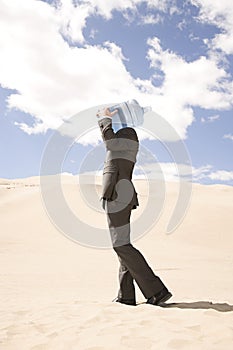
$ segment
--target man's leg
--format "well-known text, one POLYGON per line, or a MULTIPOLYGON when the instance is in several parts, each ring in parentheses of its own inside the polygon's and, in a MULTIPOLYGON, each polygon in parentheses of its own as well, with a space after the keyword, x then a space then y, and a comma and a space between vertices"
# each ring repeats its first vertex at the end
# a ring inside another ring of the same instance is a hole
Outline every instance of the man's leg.
POLYGON ((143 294, 147 299, 156 294, 160 292, 165 286, 159 277, 155 275, 143 256, 139 251, 130 244, 128 244, 123 246, 113 247, 118 256, 124 263, 133 278, 137 283, 139 287, 143 294))
MULTIPOLYGON (((129 272, 131 276, 137 283, 145 298, 149 298, 154 295, 161 291, 165 286, 158 276, 155 275, 143 256, 136 248, 134 248, 130 242, 130 222, 131 208, 128 204, 123 210, 117 211, 117 203, 113 202, 108 202, 107 218, 112 241, 113 247, 123 265, 129 272)), ((130 294, 132 290, 132 285, 128 291, 127 287, 124 291, 126 294, 130 294)))
MULTIPOLYGON (((131 206, 127 205, 125 207, 123 210, 119 210, 118 202, 107 202, 106 205, 105 210, 107 210, 107 218, 113 247, 117 246, 121 246, 126 244, 130 242, 130 226, 131 206), (121 223, 121 227, 119 227, 119 223, 121 223)), ((129 303, 136 304, 135 289, 133 281, 133 278, 123 260, 118 256, 120 264, 119 269, 119 283, 120 287, 118 293, 118 301, 129 303)))
POLYGON ((108 201, 106 207, 107 215, 107 219, 113 247, 116 247, 124 245, 130 243, 130 226, 131 206, 129 205, 125 205, 116 201, 108 201))
POLYGON ((134 284, 133 282, 133 278, 128 269, 123 263, 120 257, 118 256, 120 262, 119 271, 119 283, 120 287, 118 293, 118 299, 136 301, 135 290, 134 284))

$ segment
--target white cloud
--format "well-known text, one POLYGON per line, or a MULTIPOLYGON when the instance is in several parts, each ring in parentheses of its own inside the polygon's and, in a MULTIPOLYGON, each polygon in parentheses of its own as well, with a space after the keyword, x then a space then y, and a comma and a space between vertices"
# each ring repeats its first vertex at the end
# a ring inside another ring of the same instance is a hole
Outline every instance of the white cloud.
POLYGON ((144 25, 152 24, 156 24, 160 22, 162 22, 162 17, 158 14, 156 15, 152 14, 148 14, 144 16, 141 16, 141 18, 140 23, 144 25))
POLYGON ((140 164, 140 169, 139 167, 138 169, 136 165, 135 174, 135 178, 138 178, 148 176, 149 178, 168 181, 172 181, 176 182, 181 180, 179 179, 187 179, 191 180, 192 174, 192 167, 185 164, 178 164, 170 162, 156 162, 158 163, 151 162, 153 163, 140 164))
MULTIPOLYGON (((148 58, 152 67, 157 72, 162 72, 164 75, 164 80, 160 90, 160 101, 162 102, 158 110, 170 120, 180 114, 180 118, 178 123, 185 119, 184 129, 193 121, 193 111, 191 107, 195 106, 207 109, 214 109, 218 110, 225 109, 229 109, 232 105, 233 96, 232 83, 229 79, 228 75, 224 69, 218 66, 216 62, 203 56, 191 62, 187 62, 181 57, 173 52, 163 49, 158 38, 155 37, 147 41, 151 48, 148 50, 148 58), (163 103, 166 99, 170 103, 163 103)), ((180 130, 183 125, 179 125, 180 130)))
POLYGON ((212 168, 212 166, 210 165, 205 165, 203 166, 202 166, 198 168, 193 167, 192 169, 193 179, 196 181, 200 181, 201 179, 208 178, 208 174, 209 174, 212 168))
POLYGON ((147 0, 145 1, 147 4, 148 8, 155 9, 157 9, 163 12, 169 12, 171 15, 175 13, 175 12, 179 12, 177 7, 176 4, 176 0, 163 0, 165 1, 157 0, 147 0))
MULTIPOLYGON (((1 0, 0 29, 3 34, 0 38, 1 55, 0 60, 0 77, 2 86, 17 91, 8 97, 9 108, 14 108, 32 115, 35 119, 32 127, 23 123, 18 123, 22 130, 29 134, 43 132, 48 128, 58 128, 64 120, 81 110, 110 101, 114 102, 135 98, 143 105, 152 105, 157 112, 160 101, 160 90, 156 89, 149 80, 133 79, 123 63, 125 59, 120 48, 113 43, 106 43, 101 46, 70 47, 60 34, 62 10, 57 9, 42 1, 26 0, 21 3, 1 0)), ((178 122, 176 126, 182 138, 184 137, 186 128, 190 123, 190 119, 183 118, 180 127, 178 122)), ((68 8, 64 15, 64 21, 66 21, 71 11, 69 7, 70 1, 64 2, 68 8)), ((174 109, 173 120, 180 120, 182 113, 178 108, 178 114, 174 109)), ((125 2, 113 2, 116 6, 127 7, 125 2)))
POLYGON ((177 9, 175 0, 162 0, 164 1, 158 0, 110 0, 106 1, 100 0, 81 0, 80 3, 85 4, 93 8, 95 8, 97 13, 103 16, 108 19, 111 18, 113 10, 121 11, 122 12, 131 10, 137 12, 137 6, 143 3, 147 5, 148 9, 154 9, 158 10, 162 12, 170 12, 174 13, 177 9))
POLYGON ((208 116, 207 118, 203 118, 202 116, 201 121, 203 123, 211 123, 219 119, 220 117, 220 115, 214 115, 212 116, 208 116))
MULTIPOLYGON (((161 13, 168 13, 172 14, 179 11, 176 6, 176 0, 120 0, 110 0, 106 1, 98 0, 80 0, 79 3, 83 6, 89 9, 89 11, 97 14, 103 17, 108 20, 112 18, 113 11, 117 11, 121 12, 128 23, 132 23, 135 19, 139 25, 144 24, 157 24, 163 20, 162 16, 158 13, 154 14, 153 11, 158 11, 161 13), (145 4, 149 13, 146 16, 142 15, 138 9, 141 4, 145 4)), ((70 0, 61 0, 64 1, 72 1, 70 0)))
MULTIPOLYGON (((63 121, 80 111, 93 106, 109 102, 118 102, 135 98, 143 105, 151 105, 154 111, 165 117, 169 123, 175 127, 181 138, 185 138, 188 126, 194 121, 192 106, 220 109, 229 108, 232 98, 232 86, 223 68, 219 68, 216 63, 204 57, 189 63, 174 53, 162 49, 159 39, 155 38, 148 41, 149 46, 148 57, 156 75, 158 70, 163 72, 164 80, 160 86, 153 86, 153 80, 134 79, 125 67, 125 58, 121 48, 114 43, 106 42, 101 46, 97 45, 93 46, 85 44, 82 32, 86 22, 87 17, 94 13, 98 13, 107 18, 111 16, 114 9, 122 11, 129 9, 134 10, 137 5, 144 1, 138 0, 113 0, 104 2, 99 0, 83 0, 75 3, 70 0, 63 0, 55 7, 38 0, 24 0, 23 2, 0 0, 1 11, 0 16, 0 31, 5 34, 0 36, 0 82, 1 86, 18 91, 9 96, 8 101, 9 107, 18 109, 32 115, 35 119, 32 126, 22 123, 17 124, 23 131, 29 134, 44 132, 49 128, 55 129, 60 126, 63 121), (69 46, 62 36, 61 32, 71 40, 84 43, 82 47, 69 46)), ((147 1, 148 8, 157 8, 161 11, 170 11, 171 1, 147 1)))
POLYGON ((141 167, 141 171, 137 171, 137 174, 135 174, 135 178, 138 178, 148 176, 151 178, 162 180, 175 182, 185 180, 196 182, 201 182, 205 180, 216 182, 216 181, 225 182, 229 182, 233 180, 233 171, 220 170, 216 171, 212 171, 212 165, 207 165, 196 168, 190 165, 184 164, 178 164, 170 162, 159 162, 157 163, 153 163, 143 164, 141 167))
MULTIPOLYGON (((138 6, 144 3, 147 7, 148 11, 158 11, 161 13, 168 13, 172 14, 179 11, 175 5, 176 1, 174 0, 162 0, 164 1, 156 0, 109 0, 105 1, 101 0, 53 0, 55 1, 51 4, 56 7, 62 33, 65 36, 72 41, 78 43, 84 43, 85 39, 83 35, 83 30, 85 27, 87 18, 92 15, 99 15, 108 20, 112 18, 113 11, 117 11, 121 12, 126 20, 130 23, 137 19, 139 24, 156 24, 162 21, 161 15, 152 13, 142 16, 138 10, 138 6)), ((94 32, 92 30, 92 37, 94 32)))
POLYGON ((144 164, 140 165, 141 168, 137 171, 137 176, 142 175, 146 176, 147 174, 151 178, 159 179, 162 180, 163 178, 167 181, 179 181, 183 179, 190 180, 192 179, 196 181, 206 176, 207 172, 208 174, 212 166, 207 165, 200 168, 195 168, 190 165, 184 164, 177 164, 173 162, 151 162, 144 164))
POLYGON ((231 181, 233 180, 233 171, 232 171, 218 170, 220 171, 212 172, 208 177, 212 180, 219 180, 224 182, 231 181))
POLYGON ((29 135, 41 133, 45 133, 47 131, 47 127, 46 124, 40 122, 36 123, 35 122, 33 126, 26 125, 28 124, 19 122, 15 122, 14 125, 19 126, 20 129, 29 135))
POLYGON ((137 5, 143 2, 142 0, 110 0, 106 1, 98 0, 83 0, 80 2, 92 8, 95 8, 97 13, 101 15, 107 19, 110 19, 112 15, 112 11, 114 10, 121 11, 125 11, 130 9, 132 10, 136 10, 136 5, 137 5))
POLYGON ((199 21, 210 24, 213 24, 220 28, 221 33, 215 35, 215 36, 212 40, 208 40, 209 45, 213 49, 219 49, 223 50, 227 54, 233 54, 233 25, 232 27, 233 19, 233 11, 232 0, 223 0, 219 1, 205 0, 191 0, 191 3, 195 5, 200 8, 200 12, 198 18, 199 21))
MULTIPOLYGON (((195 183, 203 183, 203 180, 210 184, 220 183, 231 184, 233 177, 233 171, 221 170, 216 171, 212 171, 212 166, 208 165, 202 166, 198 168, 193 167, 186 164, 178 164, 171 162, 159 162, 155 163, 154 162, 150 163, 140 164, 140 166, 136 165, 133 176, 133 179, 154 179, 162 181, 173 182, 187 181, 191 181, 195 183)), ((102 169, 95 172, 90 172, 86 174, 88 175, 102 176, 102 169)))
POLYGON ((81 136, 76 142, 83 145, 84 146, 91 145, 96 146, 100 143, 98 142, 103 142, 99 128, 98 128, 91 130, 86 133, 82 135, 81 136))
POLYGON ((212 122, 219 119, 220 117, 220 115, 212 115, 214 116, 209 116, 208 119, 209 122, 212 122))
POLYGON ((187 23, 185 19, 181 19, 183 20, 179 22, 177 26, 177 28, 181 31, 183 31, 185 27, 186 28, 187 27, 187 23))
POLYGON ((190 33, 189 35, 189 39, 192 41, 196 41, 200 40, 200 37, 194 34, 195 33, 190 33))
POLYGON ((204 179, 207 180, 211 179, 209 180, 216 182, 216 181, 227 182, 225 183, 232 181, 233 179, 233 171, 222 170, 212 171, 212 167, 213 168, 211 165, 207 165, 197 168, 193 167, 192 172, 193 170, 193 180, 199 182, 204 179))
POLYGON ((95 39, 95 37, 98 32, 98 30, 92 29, 91 29, 90 33, 89 38, 94 39, 95 39))
POLYGON ((64 120, 80 110, 109 101, 115 101, 124 100, 125 96, 133 97, 138 90, 135 86, 132 77, 126 70, 120 48, 113 44, 108 43, 104 46, 88 46, 81 48, 71 47, 64 41, 59 32, 59 19, 54 8, 45 3, 40 1, 26 0, 22 3, 0 0, 1 8, 0 31, 5 34, 0 37, 1 54, 0 59, 0 78, 2 86, 17 91, 9 96, 8 101, 9 107, 21 110, 34 116, 36 120, 32 128, 21 123, 21 128, 28 133, 44 130, 42 124, 48 128, 57 128, 64 120), (114 75, 114 85, 111 79, 114 75))
POLYGON ((57 15, 61 28, 61 32, 69 39, 74 42, 83 43, 85 40, 83 34, 83 29, 86 25, 86 20, 89 16, 95 12, 95 9, 87 4, 75 5, 72 0, 61 0, 56 2, 57 6, 57 15))
POLYGON ((226 134, 222 137, 225 139, 229 139, 233 141, 233 135, 231 134, 226 134))

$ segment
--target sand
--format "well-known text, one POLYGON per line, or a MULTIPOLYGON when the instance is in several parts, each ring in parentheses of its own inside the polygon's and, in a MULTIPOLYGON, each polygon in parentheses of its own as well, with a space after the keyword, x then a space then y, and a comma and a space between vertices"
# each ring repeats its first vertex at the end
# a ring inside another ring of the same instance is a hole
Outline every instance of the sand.
MULTIPOLYGON (((111 249, 96 249, 80 245, 65 237, 52 223, 44 209, 40 193, 39 178, 12 180, 0 179, 0 236, 1 240, 0 253, 0 350, 69 350, 74 349, 82 350, 157 349, 155 350, 180 349, 231 350, 233 345, 233 254, 233 187, 218 185, 205 186, 193 183, 193 191, 190 207, 182 223, 170 236, 164 232, 177 196, 177 185, 170 183, 167 187, 167 195, 163 213, 155 226, 144 236, 133 244, 141 250, 150 265, 165 283, 173 294, 166 307, 159 307, 146 304, 143 296, 137 287, 137 307, 110 302, 116 296, 118 285, 117 275, 118 263, 116 255, 111 249)), ((70 203, 72 210, 88 220, 101 226, 106 224, 105 214, 100 212, 91 213, 79 197, 77 180, 73 177, 63 176, 64 195, 70 203)), ((148 195, 145 182, 135 180, 135 185, 138 191, 141 208, 133 213, 132 220, 136 219, 143 207, 148 195)), ((94 185, 88 185, 91 193, 94 185)))

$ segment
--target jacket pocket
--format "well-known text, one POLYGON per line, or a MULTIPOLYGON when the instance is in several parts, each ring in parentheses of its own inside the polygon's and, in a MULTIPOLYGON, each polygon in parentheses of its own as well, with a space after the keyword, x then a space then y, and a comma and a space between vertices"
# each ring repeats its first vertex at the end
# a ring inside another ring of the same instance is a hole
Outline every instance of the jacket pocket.
POLYGON ((117 182, 118 172, 116 167, 112 165, 110 165, 104 167, 103 176, 103 182, 102 197, 107 199, 108 200, 112 200, 116 199, 117 195, 115 187, 117 182))

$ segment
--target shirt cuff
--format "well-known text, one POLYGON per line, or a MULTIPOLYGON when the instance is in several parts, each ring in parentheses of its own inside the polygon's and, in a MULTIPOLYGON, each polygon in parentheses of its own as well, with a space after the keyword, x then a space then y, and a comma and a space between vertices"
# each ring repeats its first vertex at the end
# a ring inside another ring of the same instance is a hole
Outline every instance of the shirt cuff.
POLYGON ((107 117, 103 117, 105 118, 102 118, 99 120, 98 121, 99 126, 102 130, 106 128, 107 127, 112 125, 112 118, 107 117))

